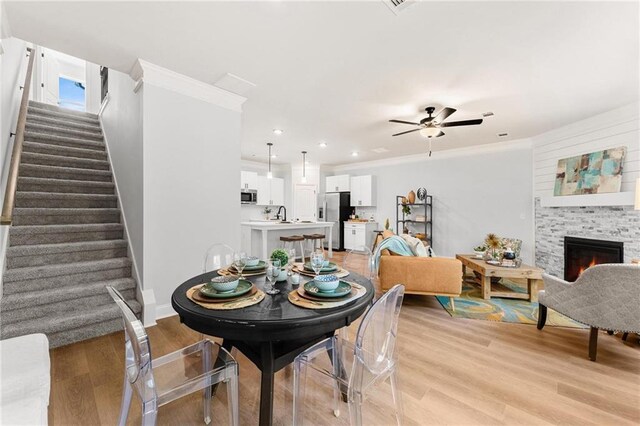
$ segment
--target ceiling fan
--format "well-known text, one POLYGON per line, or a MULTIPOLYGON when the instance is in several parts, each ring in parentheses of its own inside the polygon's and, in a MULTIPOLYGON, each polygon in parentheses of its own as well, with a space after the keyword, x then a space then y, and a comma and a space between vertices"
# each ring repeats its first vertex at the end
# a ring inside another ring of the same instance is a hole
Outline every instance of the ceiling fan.
POLYGON ((397 136, 418 131, 420 131, 421 135, 428 138, 430 143, 429 156, 431 156, 431 142, 432 138, 440 137, 446 135, 440 128, 450 127, 454 127, 472 125, 478 125, 482 123, 484 119, 477 119, 448 122, 443 122, 456 111, 456 109, 448 107, 443 108, 436 116, 432 116, 436 108, 430 106, 424 109, 430 115, 417 122, 412 122, 401 120, 389 120, 390 122, 418 126, 418 128, 394 134, 391 136, 397 136))

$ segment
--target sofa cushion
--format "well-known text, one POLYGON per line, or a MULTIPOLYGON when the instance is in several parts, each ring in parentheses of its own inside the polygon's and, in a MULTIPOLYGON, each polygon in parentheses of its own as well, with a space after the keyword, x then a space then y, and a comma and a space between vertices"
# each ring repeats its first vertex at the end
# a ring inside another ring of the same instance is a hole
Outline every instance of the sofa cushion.
POLYGON ((48 338, 43 334, 30 334, 0 341, 0 357, 2 361, 0 367, 0 404, 4 407, 9 402, 33 397, 42 398, 48 406, 50 387, 50 363, 48 338))
POLYGON ((414 256, 421 257, 428 257, 429 255, 428 251, 421 240, 415 237, 411 236, 407 234, 400 235, 407 243, 413 252, 414 256))

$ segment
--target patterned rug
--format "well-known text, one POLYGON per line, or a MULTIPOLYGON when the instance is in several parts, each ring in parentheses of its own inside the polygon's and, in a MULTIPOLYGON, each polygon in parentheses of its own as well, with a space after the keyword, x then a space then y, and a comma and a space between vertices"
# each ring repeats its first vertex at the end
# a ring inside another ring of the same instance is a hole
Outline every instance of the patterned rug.
MULTIPOLYGON (((437 296, 437 299, 443 307, 453 318, 466 318, 483 320, 536 325, 538 316, 538 303, 520 299, 492 298, 488 300, 482 299, 480 287, 464 281, 461 296, 454 299, 455 311, 451 310, 450 302, 448 297, 437 296)), ((585 328, 587 327, 550 309, 547 314, 546 326, 570 327, 575 328, 585 328)), ((526 289, 513 282, 507 281, 503 279, 501 285, 520 293, 526 293, 526 289)))

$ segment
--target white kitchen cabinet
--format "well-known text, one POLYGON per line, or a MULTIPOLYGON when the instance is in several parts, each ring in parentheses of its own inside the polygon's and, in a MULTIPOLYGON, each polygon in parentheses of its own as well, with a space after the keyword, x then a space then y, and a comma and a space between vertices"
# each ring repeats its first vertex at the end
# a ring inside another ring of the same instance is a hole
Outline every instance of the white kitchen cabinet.
POLYGON ((360 223, 348 222, 344 222, 344 248, 347 250, 352 250, 362 246, 369 248, 372 246, 373 240, 377 226, 377 223, 373 222, 364 222, 360 223))
POLYGON ((257 190, 258 182, 258 174, 255 172, 241 171, 241 189, 250 189, 257 190))
POLYGON ((284 205, 284 179, 280 178, 275 178, 269 179, 265 176, 257 176, 257 205, 263 206, 276 205, 284 205))
POLYGON ((375 206, 376 204, 375 193, 376 195, 375 186, 375 178, 371 175, 365 175, 363 176, 355 176, 350 178, 351 196, 350 194, 351 206, 355 207, 364 206, 375 206))
POLYGON ((334 192, 346 192, 350 191, 350 175, 337 175, 335 176, 327 176, 325 183, 325 192, 329 193, 334 192))

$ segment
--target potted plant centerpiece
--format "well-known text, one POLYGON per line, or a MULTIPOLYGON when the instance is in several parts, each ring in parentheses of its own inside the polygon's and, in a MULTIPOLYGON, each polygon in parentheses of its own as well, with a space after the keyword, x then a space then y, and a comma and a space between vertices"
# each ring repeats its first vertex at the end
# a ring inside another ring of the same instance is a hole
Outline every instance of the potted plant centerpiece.
POLYGON ((287 252, 283 249, 274 249, 271 254, 271 260, 276 260, 280 261, 280 265, 281 269, 280 273, 276 280, 278 282, 287 280, 287 272, 286 267, 288 263, 289 259, 287 252))
POLYGON ((265 220, 269 220, 269 216, 272 212, 272 210, 269 206, 265 206, 262 212, 264 216, 265 220))

